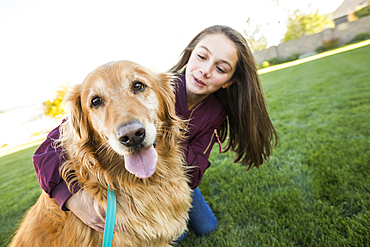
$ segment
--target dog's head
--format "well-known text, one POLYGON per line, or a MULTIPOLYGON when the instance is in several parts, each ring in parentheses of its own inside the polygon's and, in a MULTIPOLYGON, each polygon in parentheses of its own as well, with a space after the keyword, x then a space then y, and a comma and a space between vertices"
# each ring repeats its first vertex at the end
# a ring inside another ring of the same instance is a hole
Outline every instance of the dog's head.
MULTIPOLYGON (((106 64, 97 68, 86 77, 83 83, 74 87, 66 96, 65 101, 69 107, 68 121, 64 124, 63 133, 65 141, 69 138, 74 140, 63 145, 74 146, 74 150, 67 150, 77 153, 73 156, 81 156, 79 159, 85 159, 91 154, 89 159, 93 159, 97 152, 96 142, 100 147, 111 149, 124 158, 126 169, 137 177, 144 178, 150 177, 155 171, 158 156, 153 146, 158 135, 157 130, 164 131, 159 136, 173 143, 178 136, 172 134, 174 130, 182 126, 176 125, 177 118, 175 113, 173 89, 171 85, 173 79, 171 75, 163 73, 157 74, 135 63, 128 61, 119 61, 106 64), (169 127, 172 131, 164 130, 165 126, 169 127), (82 152, 86 157, 82 157, 82 152)), ((94 161, 89 163, 98 163, 94 161)))

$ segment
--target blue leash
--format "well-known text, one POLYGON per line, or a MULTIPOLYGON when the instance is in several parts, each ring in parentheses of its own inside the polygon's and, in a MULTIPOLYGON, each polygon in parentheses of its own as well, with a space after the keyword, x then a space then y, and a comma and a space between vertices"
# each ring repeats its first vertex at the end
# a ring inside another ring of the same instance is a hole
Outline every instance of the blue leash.
MULTIPOLYGON (((105 224, 102 247, 110 247, 112 246, 114 231, 116 215, 117 207, 117 203, 115 194, 113 190, 112 191, 108 185, 107 194, 107 210, 106 215, 105 224)), ((156 139, 153 145, 154 147, 155 149, 157 144, 157 143, 156 139)), ((122 158, 124 158, 123 155, 122 158)))
POLYGON ((105 225, 103 241, 103 247, 111 247, 113 239, 115 223, 117 206, 116 197, 115 192, 108 187, 107 192, 107 210, 106 214, 105 225))

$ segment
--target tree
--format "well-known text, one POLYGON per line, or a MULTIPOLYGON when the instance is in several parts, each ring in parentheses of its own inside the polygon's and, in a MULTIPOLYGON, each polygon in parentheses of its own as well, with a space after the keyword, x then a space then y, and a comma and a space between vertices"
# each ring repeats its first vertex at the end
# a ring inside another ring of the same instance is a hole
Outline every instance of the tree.
POLYGON ((250 22, 250 18, 247 19, 248 29, 252 29, 253 31, 251 32, 247 32, 245 29, 244 32, 246 39, 250 46, 253 51, 255 51, 262 50, 267 48, 267 40, 265 36, 263 34, 259 35, 260 31, 261 31, 262 25, 256 25, 253 30, 253 28, 250 22))
MULTIPOLYGON (((261 24, 260 22, 257 24, 252 25, 250 17, 246 22, 247 23, 247 27, 244 31, 245 36, 248 43, 252 51, 257 51, 262 50, 267 48, 269 43, 265 35, 263 34, 268 34, 270 30, 268 30, 270 23, 265 23, 261 24)), ((280 0, 263 0, 264 4, 267 8, 274 8, 279 7, 280 3, 280 0)))
POLYGON ((320 32, 327 27, 334 27, 334 24, 330 16, 323 15, 319 15, 319 11, 317 9, 316 13, 312 13, 306 14, 302 13, 297 9, 292 16, 288 17, 287 30, 283 39, 283 42, 299 38, 300 37, 320 32))
POLYGON ((54 99, 44 102, 45 111, 45 115, 56 119, 60 119, 66 117, 64 116, 65 112, 62 103, 64 97, 69 87, 68 83, 67 85, 61 85, 56 92, 57 95, 56 96, 54 99))

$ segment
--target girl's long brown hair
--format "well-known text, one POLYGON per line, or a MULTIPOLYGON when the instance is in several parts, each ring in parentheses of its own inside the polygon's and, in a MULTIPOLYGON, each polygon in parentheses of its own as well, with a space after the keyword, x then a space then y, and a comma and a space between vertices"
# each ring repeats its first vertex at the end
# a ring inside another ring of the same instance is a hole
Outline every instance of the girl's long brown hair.
POLYGON ((179 62, 169 71, 176 74, 181 74, 183 73, 192 52, 201 39, 210 34, 223 34, 233 41, 238 51, 238 60, 236 69, 232 78, 234 81, 232 85, 225 89, 218 90, 215 94, 220 101, 227 114, 227 118, 220 130, 220 138, 223 143, 229 135, 227 143, 223 151, 225 152, 229 150, 234 151, 236 155, 234 162, 238 162, 246 166, 247 170, 261 165, 270 158, 273 148, 278 144, 278 137, 268 114, 264 97, 254 58, 244 37, 237 31, 227 26, 222 26, 216 25, 205 29, 196 36, 194 38, 183 51, 179 62))

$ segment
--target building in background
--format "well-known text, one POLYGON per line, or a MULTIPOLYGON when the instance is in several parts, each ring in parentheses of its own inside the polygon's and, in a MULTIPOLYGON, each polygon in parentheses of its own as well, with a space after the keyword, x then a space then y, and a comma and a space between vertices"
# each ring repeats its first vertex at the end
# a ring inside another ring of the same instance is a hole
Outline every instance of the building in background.
POLYGON ((344 0, 342 4, 333 12, 332 17, 335 24, 337 26, 342 23, 354 21, 358 19, 354 14, 355 11, 370 5, 370 1, 368 0, 344 0))

